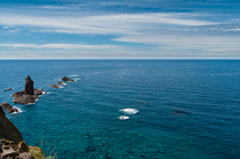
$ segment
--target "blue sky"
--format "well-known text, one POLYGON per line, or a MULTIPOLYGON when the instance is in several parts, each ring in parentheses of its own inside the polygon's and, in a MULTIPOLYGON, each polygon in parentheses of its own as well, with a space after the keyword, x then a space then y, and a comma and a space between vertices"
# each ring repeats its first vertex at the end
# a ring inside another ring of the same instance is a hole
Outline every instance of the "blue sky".
POLYGON ((23 0, 19 1, 15 0, 0 0, 0 59, 184 59, 188 58, 193 59, 225 59, 229 58, 234 59, 240 58, 240 0, 170 0, 130 0, 112 1, 87 0, 23 0))

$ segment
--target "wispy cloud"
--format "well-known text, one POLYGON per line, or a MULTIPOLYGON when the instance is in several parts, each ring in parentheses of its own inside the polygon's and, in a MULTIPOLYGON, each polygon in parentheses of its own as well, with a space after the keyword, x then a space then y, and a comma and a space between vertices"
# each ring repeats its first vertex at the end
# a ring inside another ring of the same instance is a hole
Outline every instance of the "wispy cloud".
MULTIPOLYGON (((230 35, 218 32, 219 33, 215 34, 207 32, 203 33, 204 32, 186 31, 161 31, 163 32, 153 34, 151 33, 139 35, 130 35, 112 39, 112 40, 122 42, 126 42, 146 44, 150 44, 155 45, 155 49, 161 50, 163 51, 167 51, 167 50, 173 53, 176 52, 180 53, 187 52, 199 52, 204 53, 202 52, 208 53, 213 52, 211 53, 223 52, 229 54, 229 52, 234 51, 240 51, 240 39, 238 34, 234 35, 230 35)), ((154 47, 151 48, 154 49, 154 47)))
POLYGON ((76 33, 85 34, 134 34, 139 33, 137 30, 145 28, 156 28, 169 26, 197 26, 217 24, 217 23, 206 21, 197 20, 189 18, 189 15, 176 14, 158 13, 129 14, 118 14, 106 15, 81 17, 67 16, 57 16, 51 17, 47 16, 34 16, 28 15, 10 14, 4 13, 6 14, 0 14, 0 25, 3 25, 5 27, 24 27, 32 31, 39 32, 44 32, 67 33, 72 34, 76 33), (182 18, 185 16, 186 18, 182 18), (179 18, 177 17, 182 16, 179 18))
POLYGON ((72 44, 62 44, 56 43, 54 44, 44 44, 40 45, 36 44, 0 44, 0 47, 4 47, 17 48, 26 48, 43 49, 68 49, 72 50, 77 49, 85 49, 90 50, 95 49, 93 50, 98 49, 111 49, 116 48, 119 46, 109 45, 88 45, 72 44))

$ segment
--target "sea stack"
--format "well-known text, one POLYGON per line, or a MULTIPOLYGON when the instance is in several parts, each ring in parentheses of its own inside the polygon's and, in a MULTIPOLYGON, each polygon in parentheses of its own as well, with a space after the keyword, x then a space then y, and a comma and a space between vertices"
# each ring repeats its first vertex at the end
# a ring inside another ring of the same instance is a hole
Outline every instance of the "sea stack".
POLYGON ((25 91, 27 95, 34 95, 34 89, 33 85, 34 83, 31 79, 29 75, 28 76, 26 79, 25 87, 25 91))
POLYGON ((44 91, 45 90, 38 89, 34 89, 33 85, 34 83, 31 79, 29 75, 28 75, 27 79, 26 77, 25 90, 18 92, 17 92, 12 95, 14 98, 14 102, 17 103, 24 104, 24 105, 28 104, 32 104, 36 102, 35 101, 44 91))

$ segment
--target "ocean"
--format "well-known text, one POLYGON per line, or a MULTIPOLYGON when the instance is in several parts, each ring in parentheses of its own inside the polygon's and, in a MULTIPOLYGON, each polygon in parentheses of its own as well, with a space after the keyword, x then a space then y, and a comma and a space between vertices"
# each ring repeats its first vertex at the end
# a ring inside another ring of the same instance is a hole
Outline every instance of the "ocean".
POLYGON ((47 156, 54 149, 59 159, 102 159, 106 158, 111 159, 217 159, 231 159, 240 158, 240 83, 240 60, 1 60, 0 65, 1 82, 0 89, 0 103, 6 102, 20 109, 22 113, 10 114, 6 115, 17 127, 28 145, 41 146, 47 156), (15 104, 11 95, 16 92, 24 89, 25 79, 29 74, 34 82, 34 87, 42 89, 49 93, 43 95, 32 105, 15 104), (65 76, 74 79, 76 82, 68 82, 60 90, 47 86, 58 82, 65 76), (118 119, 124 115, 130 119, 122 120, 118 119), (10 87, 14 89, 6 92, 2 91, 10 87), (131 112, 125 112, 126 108, 131 108, 131 112))

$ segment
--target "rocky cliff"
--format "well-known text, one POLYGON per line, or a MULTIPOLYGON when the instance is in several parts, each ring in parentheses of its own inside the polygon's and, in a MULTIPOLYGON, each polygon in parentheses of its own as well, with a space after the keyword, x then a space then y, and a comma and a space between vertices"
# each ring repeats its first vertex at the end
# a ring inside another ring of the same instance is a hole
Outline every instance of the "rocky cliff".
POLYGON ((39 147, 35 147, 29 146, 24 142, 21 134, 11 121, 9 121, 2 110, 1 105, 0 107, 0 159, 44 159, 44 155, 42 151, 39 147))
POLYGON ((22 135, 21 134, 18 130, 13 124, 12 122, 8 120, 4 113, 0 111, 0 138, 3 138, 11 140, 17 143, 18 143, 22 141, 23 141, 22 135))

